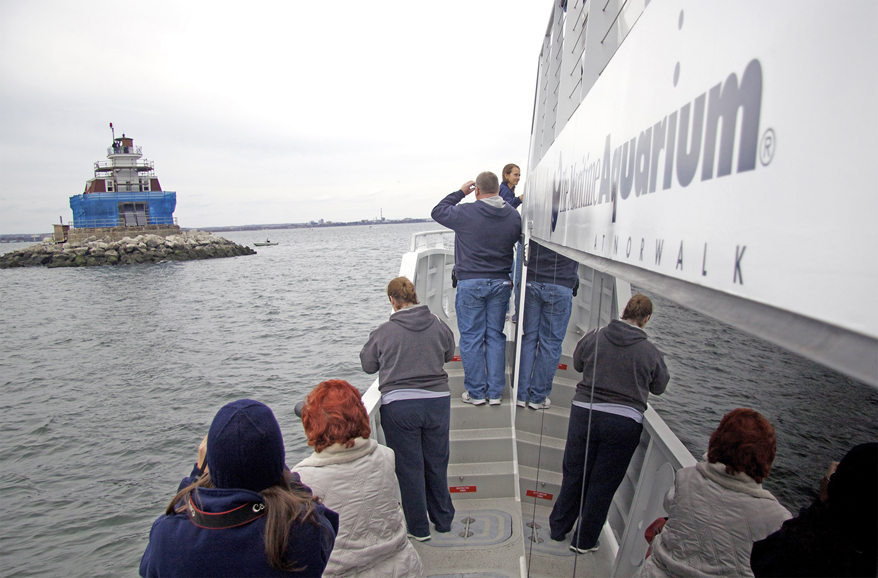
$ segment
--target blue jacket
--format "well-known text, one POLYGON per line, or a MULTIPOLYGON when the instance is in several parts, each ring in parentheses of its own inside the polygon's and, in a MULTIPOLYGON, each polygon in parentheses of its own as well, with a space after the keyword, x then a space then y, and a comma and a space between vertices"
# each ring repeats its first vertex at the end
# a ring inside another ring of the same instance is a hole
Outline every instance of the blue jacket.
POLYGON ((519 240, 521 229, 521 218, 517 211, 504 201, 500 207, 491 204, 491 198, 469 203, 459 204, 466 195, 459 190, 450 194, 437 204, 432 211, 432 218, 438 223, 455 231, 455 264, 454 269, 459 280, 474 279, 508 279, 512 267, 515 243, 519 240))
POLYGON ((522 204, 522 202, 519 198, 515 196, 514 192, 510 189, 506 183, 501 183, 500 188, 499 195, 508 203, 514 208, 516 208, 522 204))
POLYGON ((578 281, 578 263, 543 246, 532 240, 529 243, 527 280, 564 286, 568 288, 573 289, 578 281))
MULTIPOLYGON (((316 514, 317 524, 296 522, 292 525, 288 555, 301 570, 294 572, 282 572, 270 566, 264 547, 265 516, 240 526, 223 529, 207 529, 196 526, 186 514, 163 515, 154 522, 147 547, 140 564, 140 575, 144 577, 188 576, 209 577, 321 577, 333 548, 338 526, 338 514, 318 504, 316 514)), ((244 489, 232 489, 200 488, 197 493, 200 510, 213 513, 226 512, 248 502, 263 502, 260 494, 244 489)), ((180 484, 181 489, 193 482, 198 472, 197 467, 192 477, 184 479, 180 484)))

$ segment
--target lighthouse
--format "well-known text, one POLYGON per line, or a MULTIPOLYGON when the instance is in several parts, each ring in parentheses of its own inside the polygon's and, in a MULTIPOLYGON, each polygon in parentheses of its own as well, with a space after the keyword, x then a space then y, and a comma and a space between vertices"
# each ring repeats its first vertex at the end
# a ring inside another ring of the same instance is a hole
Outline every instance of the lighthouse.
POLYGON ((107 150, 107 160, 94 162, 94 177, 86 182, 84 193, 70 197, 70 204, 73 214, 73 230, 69 231, 70 238, 83 238, 93 235, 120 238, 126 236, 135 236, 141 232, 166 235, 180 233, 173 214, 176 206, 176 191, 163 191, 154 170, 154 163, 143 158, 141 147, 134 145, 134 139, 123 135, 113 139, 112 144, 107 150))

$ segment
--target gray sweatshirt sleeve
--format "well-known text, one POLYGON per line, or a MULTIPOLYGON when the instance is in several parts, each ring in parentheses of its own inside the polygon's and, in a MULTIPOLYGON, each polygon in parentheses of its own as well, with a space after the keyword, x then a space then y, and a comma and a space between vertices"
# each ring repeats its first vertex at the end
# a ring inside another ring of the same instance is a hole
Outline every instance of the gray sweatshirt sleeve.
POLYGON ((370 335, 369 339, 360 352, 360 358, 362 369, 368 374, 373 374, 379 371, 379 350, 377 341, 374 330, 370 335))
POLYGON ((653 373, 653 380, 649 385, 649 389, 652 394, 659 395, 664 392, 669 382, 670 376, 662 355, 660 351, 657 351, 658 357, 658 362, 653 373))

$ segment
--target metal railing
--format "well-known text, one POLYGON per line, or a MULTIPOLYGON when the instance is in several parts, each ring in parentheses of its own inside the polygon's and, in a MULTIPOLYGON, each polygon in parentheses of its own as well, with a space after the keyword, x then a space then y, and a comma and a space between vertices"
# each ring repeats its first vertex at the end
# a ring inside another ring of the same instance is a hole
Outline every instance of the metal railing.
POLYGON ((139 221, 141 217, 145 217, 145 222, 134 224, 127 224, 124 217, 92 218, 74 220, 72 226, 75 229, 98 228, 137 227, 148 225, 177 225, 177 217, 146 217, 140 214, 137 219, 139 221))
POLYGON ((102 200, 119 201, 131 201, 140 202, 148 200, 158 200, 163 198, 167 195, 175 195, 176 191, 127 191, 123 192, 97 192, 78 195, 83 200, 87 200, 98 201, 102 200))
POLYGON ((133 164, 129 165, 124 165, 116 163, 113 161, 96 161, 94 164, 94 168, 95 172, 107 172, 111 171, 115 168, 120 169, 135 169, 139 172, 150 171, 154 171, 154 161, 142 160, 144 161, 137 161, 133 164))
POLYGON ((411 251, 413 252, 423 248, 441 248, 445 247, 444 243, 446 235, 454 236, 454 231, 449 229, 426 231, 413 234, 411 242, 411 251))
POLYGON ((116 154, 135 154, 139 155, 142 154, 140 146, 112 146, 107 148, 107 155, 116 154))

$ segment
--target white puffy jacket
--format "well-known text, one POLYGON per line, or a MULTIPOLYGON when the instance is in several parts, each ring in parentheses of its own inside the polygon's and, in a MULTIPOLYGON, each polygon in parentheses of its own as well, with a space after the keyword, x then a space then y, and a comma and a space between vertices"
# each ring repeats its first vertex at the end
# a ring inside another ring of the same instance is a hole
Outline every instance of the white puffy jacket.
POLYGON ((339 530, 333 550, 323 576, 328 577, 424 577, 425 573, 420 558, 408 539, 403 513, 398 500, 399 493, 393 451, 371 439, 357 438, 352 448, 345 448, 340 444, 336 444, 306 458, 293 468, 326 506, 339 514, 339 530))
POLYGON ((661 532, 652 542, 652 553, 638 573, 637 577, 669 577, 692 576, 702 577, 735 576, 753 577, 749 559, 753 543, 775 532, 792 515, 762 486, 744 473, 728 474, 723 463, 699 462, 696 466, 681 469, 676 473, 675 485, 665 496, 664 507, 668 514, 668 521, 661 532))

